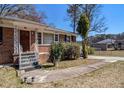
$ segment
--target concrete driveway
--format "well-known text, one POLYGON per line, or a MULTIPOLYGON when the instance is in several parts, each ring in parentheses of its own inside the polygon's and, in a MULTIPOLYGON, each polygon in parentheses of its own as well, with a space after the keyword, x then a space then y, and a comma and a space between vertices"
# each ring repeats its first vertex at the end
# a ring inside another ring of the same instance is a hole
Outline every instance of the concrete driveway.
POLYGON ((100 59, 104 61, 105 62, 111 62, 124 61, 124 57, 117 57, 105 56, 96 56, 90 55, 89 54, 88 59, 100 59))

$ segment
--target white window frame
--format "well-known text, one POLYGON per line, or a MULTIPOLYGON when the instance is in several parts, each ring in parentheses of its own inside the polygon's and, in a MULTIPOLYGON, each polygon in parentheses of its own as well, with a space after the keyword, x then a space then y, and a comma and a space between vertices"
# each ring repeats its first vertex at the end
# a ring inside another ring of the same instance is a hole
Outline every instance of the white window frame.
MULTIPOLYGON (((44 33, 45 34, 52 34, 53 36, 53 43, 54 41, 54 36, 55 38, 54 33, 46 33, 44 31, 43 35, 44 36, 44 33)), ((42 45, 52 45, 50 44, 45 44, 44 42, 44 38, 43 36, 43 42, 42 45)))
POLYGON ((60 34, 56 33, 54 35, 54 42, 60 42, 59 41, 59 35, 60 34), (58 36, 58 40, 56 41, 56 34, 58 36))
POLYGON ((38 45, 41 45, 42 43, 42 33, 41 33, 42 32, 37 32, 37 43, 38 45), (38 34, 40 33, 41 34, 41 43, 39 44, 39 40, 38 42, 39 38, 38 40, 38 34))

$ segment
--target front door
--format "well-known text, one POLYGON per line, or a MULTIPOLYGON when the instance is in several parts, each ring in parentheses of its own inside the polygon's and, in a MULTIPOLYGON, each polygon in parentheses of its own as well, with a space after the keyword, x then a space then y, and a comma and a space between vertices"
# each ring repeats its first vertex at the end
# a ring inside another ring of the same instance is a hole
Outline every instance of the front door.
POLYGON ((20 44, 21 48, 20 46, 22 52, 30 51, 30 36, 29 31, 22 31, 21 29, 20 34, 20 44))

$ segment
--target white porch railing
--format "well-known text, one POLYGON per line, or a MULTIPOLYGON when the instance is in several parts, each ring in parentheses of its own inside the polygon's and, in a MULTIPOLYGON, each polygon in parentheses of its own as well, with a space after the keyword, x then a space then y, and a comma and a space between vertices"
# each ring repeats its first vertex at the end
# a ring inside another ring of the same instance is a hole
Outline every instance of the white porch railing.
POLYGON ((36 68, 34 67, 38 66, 38 53, 34 51, 31 51, 27 52, 20 52, 19 57, 19 69, 23 69, 36 68))

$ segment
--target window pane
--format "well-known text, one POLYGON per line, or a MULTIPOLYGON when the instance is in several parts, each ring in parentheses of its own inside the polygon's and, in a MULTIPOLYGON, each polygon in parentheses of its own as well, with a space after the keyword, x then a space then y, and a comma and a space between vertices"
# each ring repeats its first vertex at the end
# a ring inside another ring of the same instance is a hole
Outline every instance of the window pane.
POLYGON ((58 41, 58 34, 55 34, 55 41, 58 41))
POLYGON ((43 44, 50 44, 54 42, 54 34, 50 34, 44 33, 43 36, 43 44))
POLYGON ((3 36, 2 27, 0 27, 0 42, 2 42, 3 36))
POLYGON ((38 44, 41 44, 42 42, 41 37, 41 33, 37 33, 38 44))

